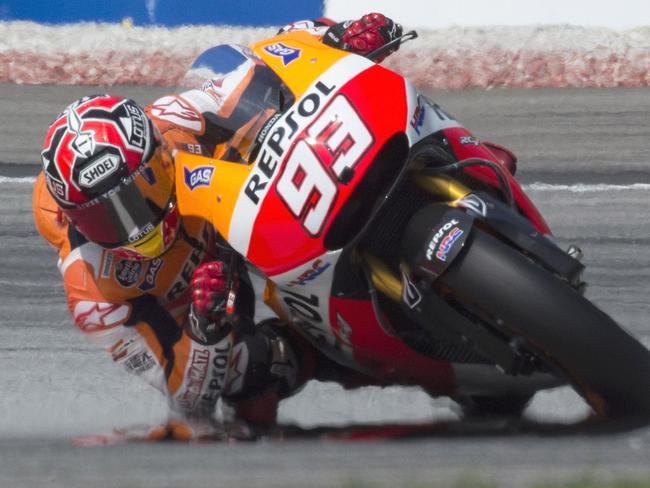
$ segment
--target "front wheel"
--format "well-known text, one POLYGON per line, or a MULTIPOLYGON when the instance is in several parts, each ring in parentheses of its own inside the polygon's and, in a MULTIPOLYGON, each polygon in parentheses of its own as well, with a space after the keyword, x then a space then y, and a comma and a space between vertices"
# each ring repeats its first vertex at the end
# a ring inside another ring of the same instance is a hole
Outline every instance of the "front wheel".
POLYGON ((650 417, 650 352, 611 318, 587 300, 570 286, 503 242, 479 229, 474 228, 461 253, 439 279, 449 289, 454 302, 477 314, 514 339, 519 339, 522 346, 564 374, 600 417, 635 416, 650 417))

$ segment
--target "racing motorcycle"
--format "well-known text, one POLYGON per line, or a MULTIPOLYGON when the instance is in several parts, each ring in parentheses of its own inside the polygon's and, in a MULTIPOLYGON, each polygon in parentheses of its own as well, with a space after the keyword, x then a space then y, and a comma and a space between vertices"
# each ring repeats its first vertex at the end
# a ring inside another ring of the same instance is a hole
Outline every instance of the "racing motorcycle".
MULTIPOLYGON (((650 411, 650 354, 638 341, 584 297, 583 267, 575 247, 568 252, 556 246, 547 223, 513 177, 515 160, 503 148, 482 142, 400 75, 371 61, 396 45, 385 46, 367 58, 325 46, 305 32, 288 32, 246 47, 228 44, 211 48, 196 58, 183 83, 183 88, 198 88, 216 97, 226 74, 249 80, 230 116, 216 121, 228 137, 216 157, 208 158, 187 151, 176 154, 178 206, 182 214, 199 216, 210 221, 239 256, 266 278, 265 303, 334 361, 374 377, 423 386, 430 394, 463 395, 478 402, 504 398, 502 405, 520 408, 537 389, 570 383, 601 418, 616 416, 646 416, 650 411), (478 372, 475 384, 457 379, 478 372)), ((403 42, 418 35, 412 31, 395 42, 403 42)))

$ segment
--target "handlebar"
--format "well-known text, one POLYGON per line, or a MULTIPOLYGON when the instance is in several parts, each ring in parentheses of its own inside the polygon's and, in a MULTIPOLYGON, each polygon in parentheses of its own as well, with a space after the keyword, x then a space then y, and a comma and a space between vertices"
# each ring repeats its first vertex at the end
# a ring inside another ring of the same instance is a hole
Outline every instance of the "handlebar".
POLYGON ((402 42, 406 42, 414 39, 418 37, 418 33, 414 30, 404 34, 400 37, 395 39, 373 51, 366 55, 367 58, 373 60, 382 55, 392 51, 393 48, 401 46, 402 42))

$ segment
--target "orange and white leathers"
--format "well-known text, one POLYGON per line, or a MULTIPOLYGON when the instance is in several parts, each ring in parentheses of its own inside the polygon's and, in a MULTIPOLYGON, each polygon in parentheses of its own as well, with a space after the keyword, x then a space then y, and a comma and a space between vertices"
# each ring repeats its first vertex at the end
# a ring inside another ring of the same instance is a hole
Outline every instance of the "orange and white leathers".
MULTIPOLYGON (((216 259, 215 248, 216 232, 207 221, 196 217, 183 217, 179 238, 163 256, 147 261, 131 261, 120 257, 85 239, 66 222, 46 187, 42 173, 37 179, 33 193, 33 214, 38 231, 59 253, 58 265, 62 276, 69 309, 76 325, 91 341, 109 352, 112 359, 168 396, 171 410, 183 416, 207 416, 213 412, 216 401, 224 393, 236 395, 241 392, 245 365, 236 362, 242 358, 232 335, 228 335, 216 345, 204 346, 192 340, 183 329, 191 299, 189 285, 194 269, 203 262, 216 259)), ((246 69, 225 76, 221 85, 210 90, 192 90, 179 95, 164 96, 145 109, 160 132, 169 152, 179 150, 200 154, 206 151, 201 137, 206 135, 206 113, 218 113, 225 118, 231 114, 251 75, 246 69)), ((301 29, 318 39, 325 31, 309 21, 284 28, 292 31, 301 29)), ((241 401, 242 412, 261 410, 253 402, 241 401)), ((211 157, 223 151, 223 146, 215 145, 211 157)), ((270 416, 264 402, 263 416, 270 416)))
POLYGON ((129 372, 137 375, 168 396, 172 411, 187 415, 202 415, 211 410, 224 390, 232 389, 238 378, 228 374, 229 362, 234 343, 231 335, 215 345, 204 346, 193 341, 183 330, 191 298, 187 290, 194 270, 201 263, 215 258, 213 251, 216 235, 207 222, 194 218, 183 218, 181 235, 165 255, 148 261, 132 261, 123 259, 85 239, 67 224, 46 188, 42 173, 37 179, 33 194, 33 211, 38 232, 59 251, 59 267, 67 297, 68 307, 76 325, 91 341, 109 352, 115 362, 120 364, 129 372))
MULTIPOLYGON (((171 410, 184 415, 204 417, 213 412, 216 401, 223 394, 241 394, 246 365, 236 362, 243 359, 232 333, 213 346, 204 346, 194 341, 183 329, 191 300, 189 286, 194 270, 201 264, 218 258, 215 245, 217 233, 207 221, 196 217, 183 217, 178 238, 169 250, 159 257, 148 261, 134 261, 123 259, 95 244, 87 241, 64 221, 40 174, 37 180, 33 195, 33 210, 37 228, 43 237, 59 251, 59 268, 62 273, 70 311, 78 328, 94 342, 111 353, 113 360, 169 396, 171 410)), ((224 79, 222 97, 194 89, 182 95, 163 97, 145 109, 156 126, 170 155, 176 149, 200 154, 205 146, 202 139, 206 128, 205 113, 218 113, 225 118, 235 109, 237 92, 245 88, 247 73, 239 71, 224 79)), ((249 296, 244 306, 253 312, 254 306, 249 296)), ((215 152, 221 150, 222 145, 215 147, 215 152)))

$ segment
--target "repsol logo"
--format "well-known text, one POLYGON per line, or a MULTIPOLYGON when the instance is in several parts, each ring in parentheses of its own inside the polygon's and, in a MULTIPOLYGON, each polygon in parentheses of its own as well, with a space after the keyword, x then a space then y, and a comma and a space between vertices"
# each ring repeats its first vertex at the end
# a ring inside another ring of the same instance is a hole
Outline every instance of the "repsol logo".
POLYGON ((452 219, 441 227, 435 234, 429 243, 427 249, 426 254, 426 258, 431 261, 441 238, 453 227, 459 225, 459 221, 455 219, 452 219))
POLYGON ((79 185, 86 188, 90 188, 94 186, 108 178, 117 171, 120 165, 120 161, 119 156, 112 154, 105 154, 80 171, 79 176, 79 185))
POLYGON ((283 156, 296 136, 322 107, 325 98, 336 89, 336 85, 328 86, 319 80, 311 92, 304 95, 298 104, 284 115, 273 127, 261 151, 254 171, 247 183, 244 192, 246 196, 254 205, 258 205, 261 198, 260 194, 264 192, 275 174, 282 160, 283 156))
POLYGON ((211 404, 220 397, 225 385, 227 371, 232 347, 232 343, 230 338, 220 342, 213 348, 209 376, 209 381, 207 384, 207 391, 201 396, 202 400, 211 404))

